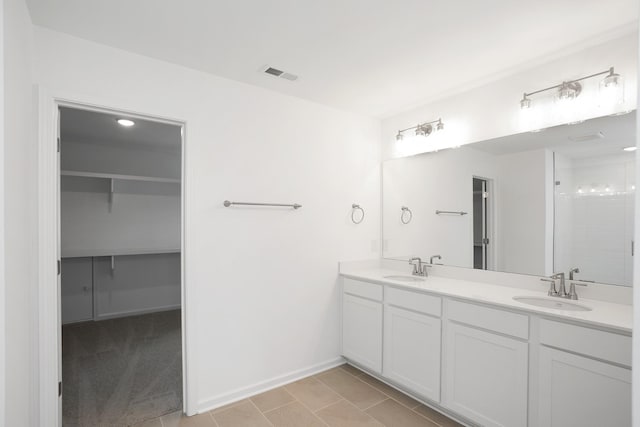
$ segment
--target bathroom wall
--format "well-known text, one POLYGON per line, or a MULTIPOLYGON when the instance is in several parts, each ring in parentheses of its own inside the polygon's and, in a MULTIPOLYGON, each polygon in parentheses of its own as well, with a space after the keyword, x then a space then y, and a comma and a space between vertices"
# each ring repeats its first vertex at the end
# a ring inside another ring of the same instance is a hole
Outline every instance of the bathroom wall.
POLYGON ((498 185, 497 197, 498 195, 496 226, 498 233, 499 250, 497 270, 500 271, 539 275, 552 275, 553 249, 552 245, 553 233, 553 189, 552 185, 553 169, 552 153, 547 150, 535 150, 499 156, 500 179, 498 185))
POLYGON ((37 425, 38 412, 37 390, 34 385, 38 374, 36 361, 33 356, 37 348, 35 291, 36 273, 35 240, 37 227, 35 198, 37 157, 35 150, 35 115, 32 103, 32 64, 33 42, 31 21, 25 3, 20 0, 5 0, 3 4, 4 41, 3 45, 4 79, 4 222, 4 246, 9 249, 4 254, 4 278, 5 302, 0 311, 5 318, 5 353, 6 380, 2 382, 6 398, 4 410, 0 409, 0 425, 13 426, 37 425))
POLYGON ((185 230, 186 320, 190 382, 198 394, 190 397, 199 411, 336 362, 339 355, 339 309, 337 283, 337 261, 379 257, 380 126, 379 121, 143 57, 36 27, 36 82, 55 96, 186 121, 185 164, 185 230), (298 203, 303 206, 300 210, 259 208, 223 207, 223 200, 298 203), (356 226, 350 222, 351 203, 359 203, 367 212, 363 223, 356 226))

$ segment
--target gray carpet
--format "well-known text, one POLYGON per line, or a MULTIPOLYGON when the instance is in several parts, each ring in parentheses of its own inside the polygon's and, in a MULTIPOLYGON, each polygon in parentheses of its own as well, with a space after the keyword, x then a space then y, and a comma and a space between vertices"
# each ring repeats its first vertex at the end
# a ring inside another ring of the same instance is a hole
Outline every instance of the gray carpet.
POLYGON ((64 427, 117 426, 128 426, 182 409, 181 317, 180 310, 169 311, 102 321, 67 325, 62 327, 63 345, 63 394, 62 399, 64 427))

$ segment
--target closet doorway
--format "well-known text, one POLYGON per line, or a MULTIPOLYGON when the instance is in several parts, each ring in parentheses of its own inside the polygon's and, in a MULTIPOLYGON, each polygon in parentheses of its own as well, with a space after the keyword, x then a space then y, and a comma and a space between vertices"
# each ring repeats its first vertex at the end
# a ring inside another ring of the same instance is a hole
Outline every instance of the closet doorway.
POLYGON ((493 262, 490 246, 493 242, 491 236, 492 228, 490 222, 491 211, 490 194, 491 181, 487 179, 473 176, 472 181, 473 207, 473 268, 486 270, 495 268, 493 262))
POLYGON ((59 151, 60 177, 59 184, 60 328, 62 394, 61 401, 62 426, 135 425, 183 409, 182 244, 182 125, 154 119, 70 106, 59 106, 59 151))

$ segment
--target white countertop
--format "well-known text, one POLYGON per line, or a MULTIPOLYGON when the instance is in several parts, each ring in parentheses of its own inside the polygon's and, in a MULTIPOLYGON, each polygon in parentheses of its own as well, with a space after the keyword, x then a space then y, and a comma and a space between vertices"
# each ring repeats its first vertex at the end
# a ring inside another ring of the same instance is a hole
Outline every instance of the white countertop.
POLYGON ((577 301, 558 299, 562 301, 566 301, 586 306, 592 309, 591 311, 571 311, 533 306, 513 300, 514 296, 524 296, 541 297, 556 300, 556 297, 548 297, 546 293, 526 289, 441 277, 432 275, 419 282, 408 282, 389 279, 383 276, 396 275, 410 275, 405 272, 395 270, 379 268, 364 268, 340 273, 345 277, 413 290, 488 304, 556 318, 578 322, 631 334, 633 321, 633 307, 628 305, 582 298, 577 301))

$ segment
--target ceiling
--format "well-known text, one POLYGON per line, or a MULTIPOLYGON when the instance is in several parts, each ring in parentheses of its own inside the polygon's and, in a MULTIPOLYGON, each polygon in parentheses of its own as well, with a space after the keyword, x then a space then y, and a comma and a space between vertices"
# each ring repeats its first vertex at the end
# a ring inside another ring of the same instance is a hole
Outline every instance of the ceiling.
POLYGON ((634 111, 628 114, 602 117, 571 125, 564 125, 552 127, 539 132, 528 132, 489 140, 469 145, 470 147, 496 155, 511 154, 545 148, 549 148, 572 159, 581 159, 611 155, 628 155, 633 159, 634 153, 624 152, 622 148, 636 145, 636 112, 634 111), (596 136, 600 132, 602 137, 580 141, 576 141, 569 138, 596 136))
POLYGON ((180 149, 181 140, 181 126, 174 125, 122 115, 63 107, 61 108, 60 135, 63 142, 71 142, 104 145, 143 149, 163 149, 175 151, 180 149), (118 124, 116 120, 120 118, 130 118, 135 122, 135 126, 125 127, 118 124))
POLYGON ((450 93, 464 86, 472 86, 497 74, 555 53, 588 39, 594 42, 603 34, 637 24, 637 0, 547 0, 525 1, 503 0, 268 0, 183 0, 120 0, 100 1, 72 0, 27 0, 34 24, 97 42, 342 109, 377 117, 385 117, 450 93), (295 83, 260 72, 267 65, 301 76, 295 83))

